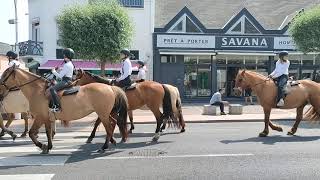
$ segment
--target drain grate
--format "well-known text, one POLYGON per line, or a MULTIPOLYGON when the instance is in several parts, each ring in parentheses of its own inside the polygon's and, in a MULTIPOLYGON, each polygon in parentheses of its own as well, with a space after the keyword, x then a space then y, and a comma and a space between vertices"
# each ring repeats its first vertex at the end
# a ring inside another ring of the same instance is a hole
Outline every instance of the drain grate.
POLYGON ((133 151, 129 152, 130 157, 131 156, 135 156, 150 157, 160 156, 166 153, 166 152, 161 150, 155 149, 140 149, 142 150, 133 151))

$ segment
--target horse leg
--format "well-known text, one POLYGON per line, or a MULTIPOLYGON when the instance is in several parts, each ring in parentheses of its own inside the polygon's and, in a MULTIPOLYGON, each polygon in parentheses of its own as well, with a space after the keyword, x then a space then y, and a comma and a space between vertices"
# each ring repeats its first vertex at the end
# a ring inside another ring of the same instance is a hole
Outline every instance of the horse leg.
POLYGON ((158 140, 160 137, 160 128, 163 123, 163 114, 160 112, 159 108, 150 108, 154 115, 156 119, 157 123, 156 132, 155 130, 155 135, 154 135, 152 140, 154 141, 158 141, 158 140))
POLYGON ((0 133, 0 137, 4 136, 5 135, 5 131, 6 132, 9 130, 6 128, 10 128, 9 127, 13 121, 14 119, 14 114, 12 113, 7 113, 8 117, 7 123, 6 123, 4 127, 5 127, 7 131, 6 131, 3 129, 2 130, 0 133))
POLYGON ((271 129, 279 132, 283 132, 283 131, 282 127, 278 126, 274 124, 269 120, 269 125, 271 129))
POLYGON ((49 121, 45 123, 46 134, 48 142, 48 145, 43 144, 42 148, 40 149, 42 149, 42 153, 40 154, 48 154, 49 152, 49 150, 51 150, 53 146, 52 143, 52 134, 53 136, 52 130, 52 126, 50 121, 49 121))
MULTIPOLYGON (((101 117, 101 121, 104 127, 105 127, 106 135, 106 139, 104 145, 101 147, 102 148, 97 151, 100 153, 101 153, 105 152, 106 151, 104 150, 109 148, 109 140, 110 142, 113 135, 111 122, 106 119, 102 120, 102 119, 101 117)), ((109 117, 108 115, 107 117, 109 117)))
POLYGON ((87 143, 91 143, 93 139, 95 136, 96 131, 101 122, 100 118, 98 116, 98 118, 95 122, 94 127, 92 131, 90 136, 88 138, 86 142, 87 143))
POLYGON ((38 138, 37 135, 39 131, 39 130, 43 124, 44 123, 40 120, 38 119, 35 119, 33 124, 32 125, 31 129, 29 131, 29 136, 35 145, 41 149, 42 149, 43 145, 43 144, 36 139, 38 138))
POLYGON ((303 115, 303 110, 305 106, 305 105, 298 107, 296 113, 297 111, 296 120, 293 126, 289 132, 288 131, 287 135, 293 135, 295 134, 300 123, 302 119, 303 115))
POLYGON ((181 132, 180 130, 181 133, 185 132, 185 122, 183 117, 181 103, 178 103, 177 106, 178 111, 178 115, 179 123, 181 127, 181 132))
POLYGON ((28 115, 25 111, 23 114, 22 112, 22 118, 24 119, 25 123, 25 129, 21 136, 21 137, 25 138, 28 132, 28 115))
POLYGON ((13 139, 13 141, 16 139, 17 135, 5 127, 5 125, 4 125, 2 116, 0 116, 0 128, 2 129, 1 134, 3 131, 3 136, 2 133, 0 137, 4 136, 5 132, 9 134, 13 139))
POLYGON ((264 117, 265 126, 264 131, 260 133, 259 134, 260 137, 266 137, 268 135, 269 131, 268 126, 269 128, 269 121, 271 109, 267 108, 264 108, 265 119, 264 117))
POLYGON ((133 111, 128 111, 128 113, 130 121, 131 126, 129 132, 131 134, 135 127, 134 128, 133 117, 133 111))

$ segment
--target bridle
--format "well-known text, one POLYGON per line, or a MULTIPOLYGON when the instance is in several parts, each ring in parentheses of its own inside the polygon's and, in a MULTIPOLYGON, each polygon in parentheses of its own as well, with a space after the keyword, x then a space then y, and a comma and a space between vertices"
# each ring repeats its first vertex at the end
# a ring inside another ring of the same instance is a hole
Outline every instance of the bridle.
MULTIPOLYGON (((266 79, 261 82, 255 84, 250 88, 252 88, 258 85, 266 83, 266 82, 271 80, 271 78, 267 77, 266 79)), ((243 76, 240 80, 239 78, 239 81, 243 81, 244 77, 243 76)))
POLYGON ((17 90, 24 86, 32 83, 42 78, 41 76, 34 79, 30 81, 17 86, 11 87, 7 87, 9 86, 5 84, 7 80, 8 80, 10 76, 14 74, 16 68, 14 67, 16 66, 13 66, 11 71, 10 71, 9 75, 8 75, 3 79, 1 79, 0 84, 1 85, 3 85, 7 90, 12 91, 17 90))

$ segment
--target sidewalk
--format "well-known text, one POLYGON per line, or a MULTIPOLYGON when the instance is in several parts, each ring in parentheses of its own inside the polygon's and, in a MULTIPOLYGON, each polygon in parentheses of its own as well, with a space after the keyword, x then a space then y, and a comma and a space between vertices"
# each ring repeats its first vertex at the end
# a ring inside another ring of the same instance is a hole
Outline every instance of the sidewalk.
MULTIPOLYGON (((264 115, 262 107, 259 105, 253 105, 243 106, 243 115, 223 115, 225 116, 220 115, 218 116, 202 115, 202 108, 203 104, 192 104, 183 104, 182 109, 184 118, 187 123, 207 123, 230 122, 260 122, 264 121, 264 115)), ((150 110, 135 110, 133 112, 134 124, 155 124, 156 122, 155 118, 150 110)), ((289 110, 273 109, 271 113, 270 119, 274 121, 280 120, 283 121, 290 121, 295 119, 296 114, 296 110, 294 109, 289 110)), ((91 125, 92 122, 97 119, 97 116, 94 112, 86 117, 76 121, 71 121, 71 127, 80 126, 80 127, 85 126, 91 125)), ((16 120, 12 123, 15 125, 23 125, 24 121, 20 120, 16 120)), ((225 112, 228 113, 229 109, 227 105, 225 108, 225 112)), ((305 111, 306 111, 310 106, 306 106, 305 111)))

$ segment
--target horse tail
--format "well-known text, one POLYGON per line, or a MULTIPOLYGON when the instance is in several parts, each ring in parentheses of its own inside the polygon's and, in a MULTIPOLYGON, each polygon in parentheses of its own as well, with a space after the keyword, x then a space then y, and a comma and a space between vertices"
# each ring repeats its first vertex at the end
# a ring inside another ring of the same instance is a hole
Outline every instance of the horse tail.
POLYGON ((314 106, 311 106, 306 112, 304 115, 304 119, 315 122, 320 122, 320 114, 316 109, 314 106))
POLYGON ((165 94, 164 92, 163 105, 163 116, 165 120, 168 120, 169 125, 173 124, 174 125, 178 127, 179 127, 179 123, 175 117, 174 113, 176 110, 175 106, 176 104, 173 97, 174 94, 171 93, 174 93, 169 86, 165 84, 163 85, 162 85, 164 89, 165 94))
POLYGON ((120 88, 115 86, 111 86, 112 89, 115 94, 115 103, 113 109, 114 112, 118 112, 116 113, 119 114, 119 118, 117 120, 117 124, 121 133, 123 139, 126 139, 128 136, 127 124, 128 102, 125 92, 120 88))

